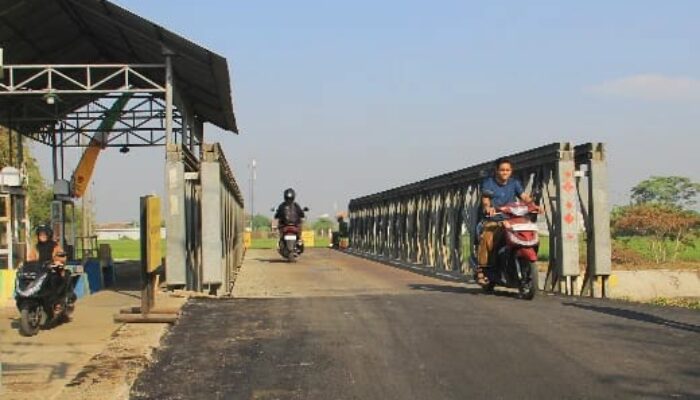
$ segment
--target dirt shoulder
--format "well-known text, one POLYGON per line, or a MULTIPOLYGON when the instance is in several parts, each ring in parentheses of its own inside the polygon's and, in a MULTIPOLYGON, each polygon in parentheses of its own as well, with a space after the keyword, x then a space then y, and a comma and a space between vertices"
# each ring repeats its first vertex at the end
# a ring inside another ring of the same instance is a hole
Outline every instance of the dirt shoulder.
MULTIPOLYGON (((137 326, 127 326, 113 321, 113 317, 121 308, 135 306, 140 303, 139 293, 134 291, 109 291, 97 293, 79 300, 72 321, 49 330, 42 331, 36 336, 28 338, 20 336, 17 329, 19 315, 16 309, 8 307, 0 309, 0 361, 2 365, 0 396, 3 400, 21 399, 25 400, 55 398, 75 399, 88 398, 84 393, 93 393, 92 398, 116 398, 128 388, 135 377, 147 363, 153 350, 157 345, 167 328, 166 324, 153 324, 137 326)), ((157 304, 170 307, 180 307, 186 299, 159 295, 157 304)))
MULTIPOLYGON (((152 355, 159 346, 164 335, 168 332, 170 324, 151 323, 147 324, 123 324, 113 333, 103 350, 91 358, 76 375, 63 389, 55 400, 83 400, 100 398, 119 399, 128 399, 130 389, 137 376, 152 362, 152 355)), ((176 298, 169 295, 160 295, 157 302, 158 306, 170 308, 182 306, 186 300, 181 297, 176 298)))

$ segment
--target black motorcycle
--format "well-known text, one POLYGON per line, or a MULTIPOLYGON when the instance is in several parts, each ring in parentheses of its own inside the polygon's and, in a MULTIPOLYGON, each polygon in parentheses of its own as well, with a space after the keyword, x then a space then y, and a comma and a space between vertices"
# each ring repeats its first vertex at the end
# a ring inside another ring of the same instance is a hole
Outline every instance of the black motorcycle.
POLYGON ((49 263, 30 262, 24 264, 17 272, 15 300, 17 308, 20 312, 20 322, 19 331, 24 336, 35 336, 41 328, 47 329, 69 320, 70 316, 74 310, 77 297, 74 292, 78 277, 74 275, 62 265, 53 265, 49 263))
MULTIPOLYGON (((279 231, 279 238, 277 248, 279 254, 290 262, 295 262, 300 255, 304 252, 304 244, 302 240, 302 222, 301 220, 294 223, 289 222, 284 224, 280 222, 279 231)), ((303 209, 304 213, 309 211, 309 207, 304 207, 303 209)), ((274 207, 271 211, 275 211, 274 207)))

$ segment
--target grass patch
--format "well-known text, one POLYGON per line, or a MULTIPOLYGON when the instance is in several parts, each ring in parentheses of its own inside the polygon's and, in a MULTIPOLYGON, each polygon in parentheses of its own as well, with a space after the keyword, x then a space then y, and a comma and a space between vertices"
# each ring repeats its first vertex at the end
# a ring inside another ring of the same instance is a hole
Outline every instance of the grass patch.
MULTIPOLYGON (((623 237, 615 239, 617 243, 638 253, 647 261, 654 262, 654 258, 651 249, 651 241, 649 238, 640 236, 632 236, 628 237, 623 237)), ((700 262, 700 237, 697 237, 689 246, 685 246, 678 254, 678 261, 693 262, 700 262)), ((667 243, 668 250, 671 250, 673 246, 671 243, 667 243)))
MULTIPOLYGON (((251 243, 251 249, 276 249, 278 240, 277 238, 266 238, 264 239, 253 239, 251 243)), ((324 248, 328 247, 330 243, 330 239, 326 237, 317 237, 315 239, 314 248, 324 248)))
MULTIPOLYGON (((129 239, 121 239, 117 240, 103 240, 98 242, 98 244, 106 243, 110 245, 112 249, 112 257, 116 260, 140 260, 140 241, 129 239)), ((274 249, 277 245, 277 239, 273 238, 268 239, 255 239, 252 241, 251 248, 256 249, 274 249)), ((331 239, 324 237, 322 238, 316 238, 314 247, 328 247, 331 239)), ((161 253, 164 257, 166 253, 166 240, 161 240, 161 253)))
MULTIPOLYGON (((116 260, 140 260, 141 255, 140 250, 140 241, 131 239, 121 239, 117 240, 102 240, 97 243, 100 244, 104 243, 110 245, 112 250, 112 258, 116 260)), ((166 249, 166 242, 163 238, 161 241, 161 255, 164 257, 166 249)))
POLYGON ((696 310, 700 310, 700 298, 671 298, 659 297, 651 300, 646 303, 658 306, 669 306, 687 308, 696 310))

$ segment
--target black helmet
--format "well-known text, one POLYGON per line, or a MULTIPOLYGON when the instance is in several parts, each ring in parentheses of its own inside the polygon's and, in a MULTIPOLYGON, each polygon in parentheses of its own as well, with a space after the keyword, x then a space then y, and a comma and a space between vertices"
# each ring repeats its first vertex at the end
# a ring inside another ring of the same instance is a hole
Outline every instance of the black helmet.
POLYGON ((285 190, 283 195, 285 201, 290 201, 290 202, 295 200, 295 196, 296 196, 294 189, 290 188, 289 188, 285 190))
POLYGON ((291 188, 290 188, 284 191, 284 200, 287 201, 294 201, 294 200, 297 196, 296 192, 291 188))
POLYGON ((35 232, 37 236, 42 232, 46 234, 50 241, 53 237, 53 231, 49 225, 43 225, 39 225, 35 228, 35 232))

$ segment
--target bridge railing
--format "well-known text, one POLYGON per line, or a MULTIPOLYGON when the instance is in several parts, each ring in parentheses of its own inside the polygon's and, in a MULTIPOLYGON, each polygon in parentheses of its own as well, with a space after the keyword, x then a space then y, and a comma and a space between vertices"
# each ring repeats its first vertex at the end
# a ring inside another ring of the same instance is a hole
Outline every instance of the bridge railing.
POLYGON ((202 151, 201 176, 202 198, 202 247, 203 281, 204 286, 220 288, 222 293, 230 293, 233 288, 236 273, 242 262, 244 253, 243 245, 244 215, 244 199, 220 145, 216 144, 204 144, 202 151))
MULTIPOLYGON (((470 167, 353 200, 349 203, 350 219, 350 245, 352 251, 375 258, 414 267, 420 267, 433 272, 464 275, 469 273, 468 259, 471 253, 481 196, 480 183, 495 169, 492 161, 470 167)), ((572 294, 578 292, 593 295, 598 291, 605 297, 610 269, 610 254, 609 209, 607 203, 607 176, 604 146, 600 143, 590 143, 574 147, 571 143, 556 143, 508 156, 514 165, 514 176, 521 180, 526 189, 543 208, 548 234, 549 251, 545 289, 572 294), (581 261, 580 247, 584 248, 586 257, 581 261)))
POLYGON ((167 146, 166 179, 168 197, 167 226, 167 283, 173 288, 184 287, 190 290, 201 291, 206 290, 212 294, 228 293, 232 290, 237 271, 243 260, 244 201, 234 176, 219 144, 202 144, 200 158, 195 158, 185 145, 171 144, 167 146))

